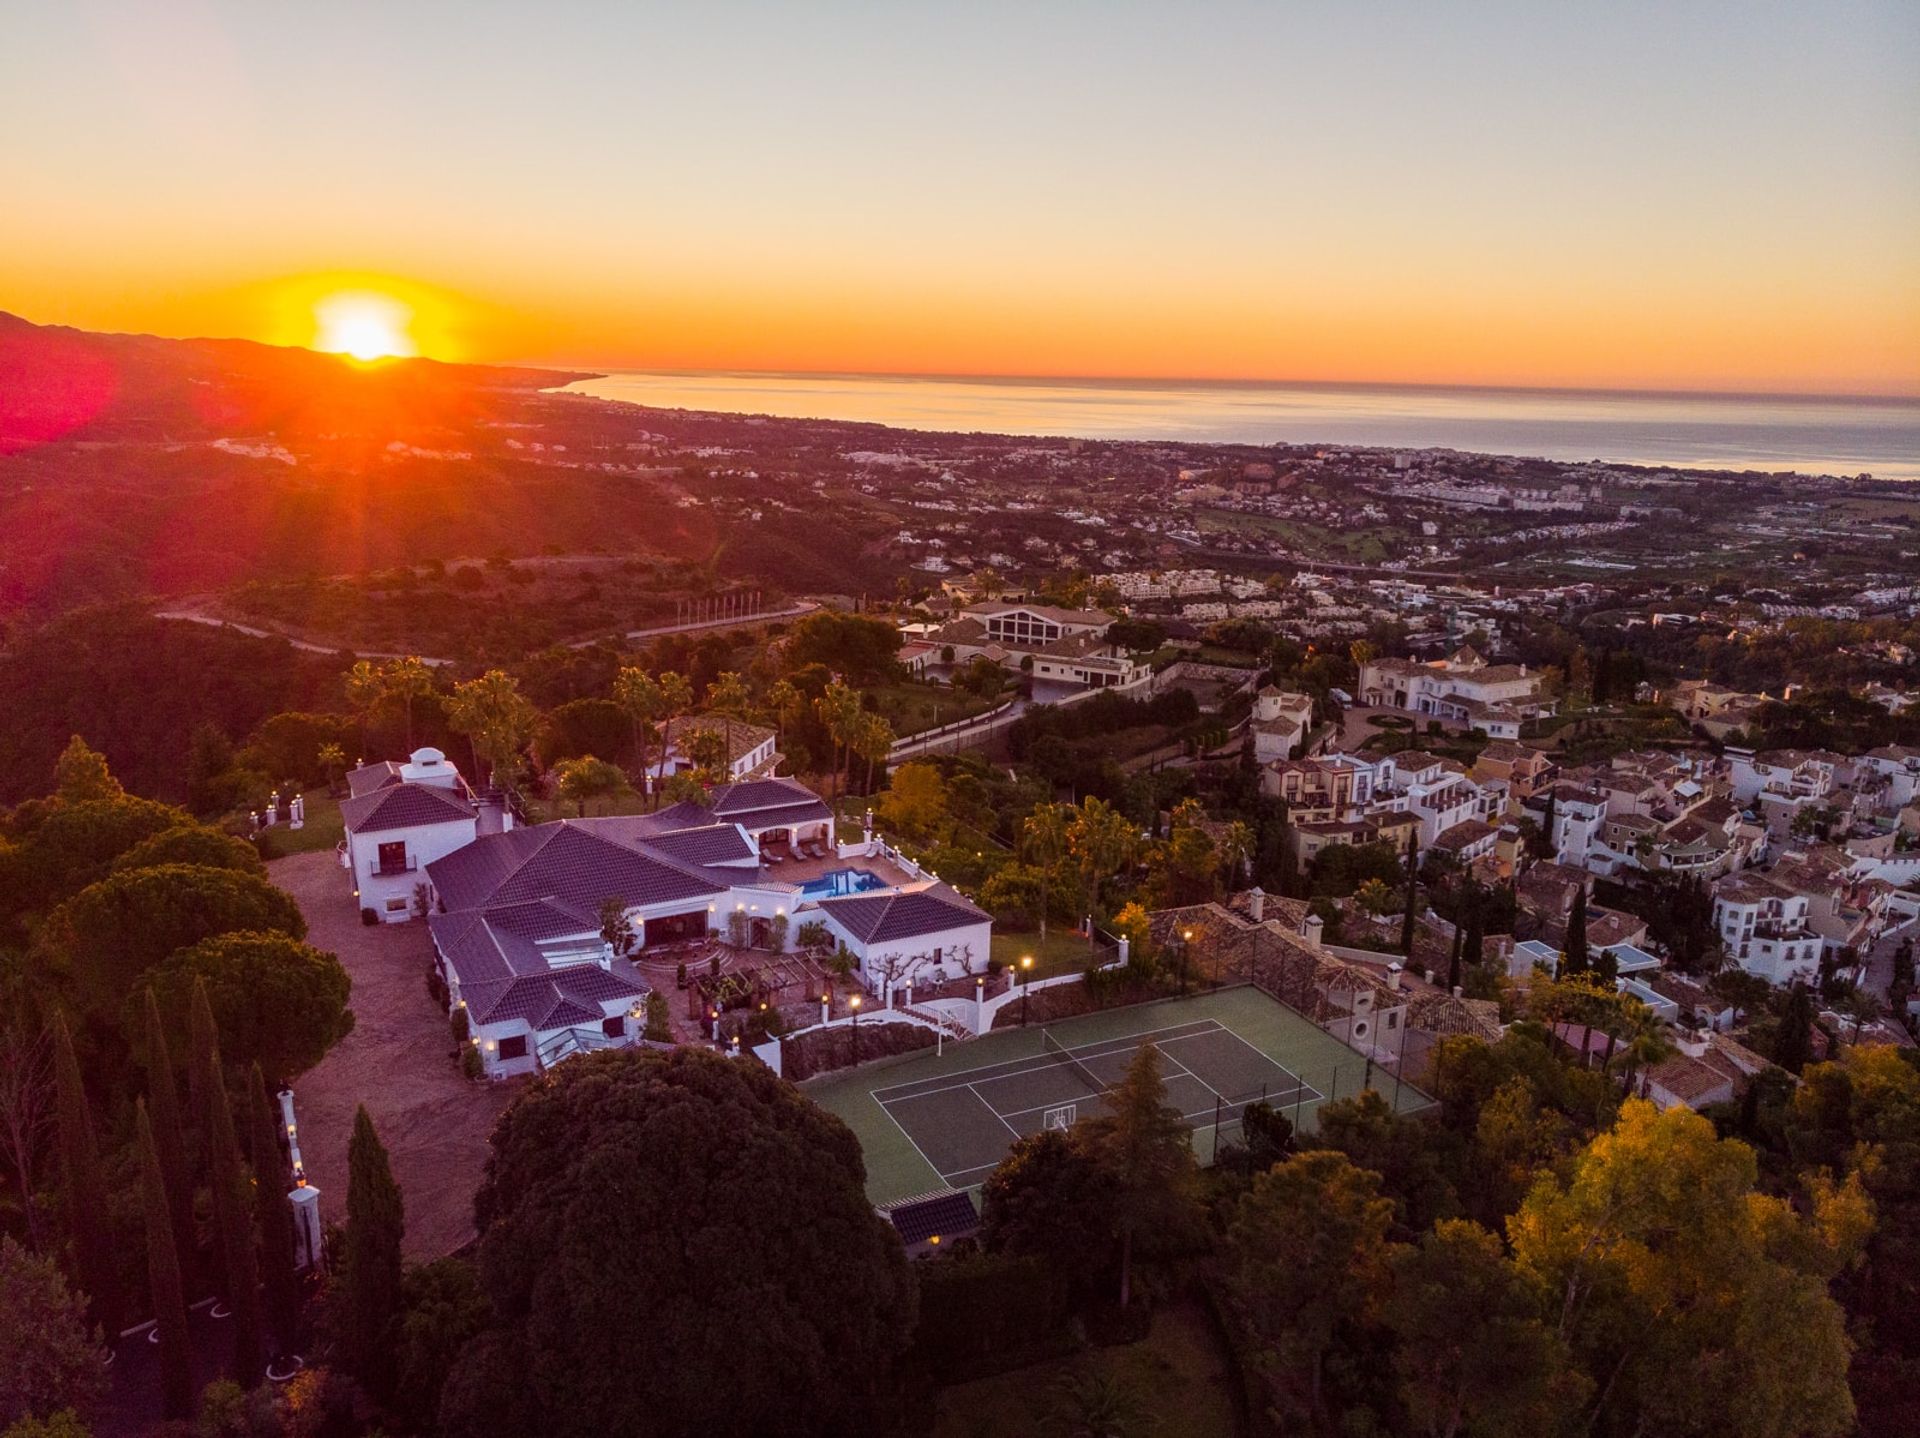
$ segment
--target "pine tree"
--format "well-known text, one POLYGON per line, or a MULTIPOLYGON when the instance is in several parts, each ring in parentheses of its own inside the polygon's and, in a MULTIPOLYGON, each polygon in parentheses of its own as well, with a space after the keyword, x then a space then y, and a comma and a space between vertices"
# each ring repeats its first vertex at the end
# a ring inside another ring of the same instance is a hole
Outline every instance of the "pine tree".
POLYGON ((170 1201, 144 1100, 136 1105, 137 1137, 141 1163, 150 1294, 158 1336, 164 1415, 168 1420, 185 1420, 193 1415, 194 1389, 191 1344, 178 1253, 175 1246, 170 1201))
POLYGON ((250 1072, 249 1105, 256 1220, 261 1240, 261 1265, 269 1323, 282 1352, 296 1348, 300 1317, 300 1285, 296 1262, 294 1221, 289 1200, 290 1172, 286 1155, 280 1143, 281 1125, 273 1110, 259 1065, 255 1063, 250 1072))
POLYGON ((209 1182, 226 1296, 234 1321, 234 1375, 244 1388, 259 1382, 264 1364, 260 1292, 249 1191, 225 1083, 216 1081, 210 1094, 209 1133, 209 1182))
POLYGON ((1139 1046, 1122 1078, 1106 1096, 1106 1112, 1089 1119, 1078 1130, 1116 1184, 1116 1231, 1121 1243, 1120 1303, 1123 1308, 1130 1302, 1133 1248, 1136 1235, 1176 1228, 1194 1212, 1197 1167, 1189 1131, 1177 1108, 1167 1103, 1159 1050, 1149 1041, 1139 1046))
POLYGON ((1582 882, 1578 889, 1567 921, 1564 946, 1565 960, 1562 970, 1563 976, 1587 972, 1591 968, 1587 936, 1587 886, 1582 882))
POLYGON ((145 994, 147 1093, 147 1109, 166 1191, 179 1265, 184 1278, 192 1265, 197 1246, 193 1213, 193 1186, 188 1165, 177 1084, 155 996, 150 989, 145 994))
POLYGON ((1409 831, 1406 856, 1407 883, 1401 940, 1402 954, 1411 959, 1414 944, 1418 879, 1418 866, 1417 829, 1409 831))
POLYGON ((388 1156, 364 1107, 357 1110, 348 1152, 349 1168, 345 1254, 340 1280, 339 1339, 346 1366, 378 1394, 389 1390, 392 1373, 391 1338, 399 1307, 402 1268, 401 1243, 404 1233, 403 1197, 391 1175, 388 1156))
POLYGON ((88 1295, 91 1317, 108 1333, 118 1333, 122 1312, 122 1300, 106 1214, 105 1184, 87 1096, 64 1017, 55 1014, 53 1028, 57 1096, 56 1117, 73 1267, 79 1285, 88 1295))

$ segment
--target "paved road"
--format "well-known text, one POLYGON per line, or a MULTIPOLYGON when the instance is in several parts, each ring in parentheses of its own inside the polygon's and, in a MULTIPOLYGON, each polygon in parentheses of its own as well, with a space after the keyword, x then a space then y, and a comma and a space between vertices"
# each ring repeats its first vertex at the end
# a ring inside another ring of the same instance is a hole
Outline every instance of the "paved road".
POLYGON ((173 609, 155 611, 155 618, 195 623, 211 627, 229 629, 252 637, 281 640, 301 651, 329 655, 351 653, 360 658, 383 660, 417 657, 426 665, 436 667, 452 666, 455 661, 447 658, 403 655, 398 653, 354 649, 350 646, 330 646, 297 639, 278 632, 225 619, 196 610, 173 609))

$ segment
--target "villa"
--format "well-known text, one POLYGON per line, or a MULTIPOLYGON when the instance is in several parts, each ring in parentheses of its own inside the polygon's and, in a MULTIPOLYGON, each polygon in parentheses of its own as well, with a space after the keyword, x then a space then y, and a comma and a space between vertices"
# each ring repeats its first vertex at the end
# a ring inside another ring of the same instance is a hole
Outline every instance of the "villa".
POLYGON ((775 954, 793 947, 802 927, 817 920, 852 955, 855 975, 867 989, 890 1000, 897 987, 984 971, 989 958, 992 922, 986 913, 871 837, 844 847, 835 843, 833 815, 817 796, 793 779, 763 778, 717 788, 705 803, 681 802, 644 815, 572 819, 482 833, 421 864, 414 876, 427 907, 436 971, 446 986, 450 1013, 462 1007, 490 1078, 537 1071, 574 1053, 633 1042, 642 1030, 649 985, 637 964, 662 957, 669 961, 718 935, 775 954))
POLYGON ((1552 702, 1542 696, 1542 676, 1523 665, 1492 665, 1468 645, 1448 657, 1430 662, 1391 658, 1374 659, 1360 666, 1359 687, 1362 704, 1390 708, 1464 723, 1499 740, 1517 741, 1522 720, 1530 715, 1552 712, 1552 702))
POLYGON ((350 793, 340 806, 346 834, 336 849, 342 866, 352 875, 354 896, 363 910, 383 922, 404 922, 426 912, 431 896, 424 886, 426 865, 471 844, 482 834, 510 828, 513 818, 502 803, 479 800, 441 750, 424 747, 413 752, 405 765, 388 761, 356 768, 347 775, 350 793))

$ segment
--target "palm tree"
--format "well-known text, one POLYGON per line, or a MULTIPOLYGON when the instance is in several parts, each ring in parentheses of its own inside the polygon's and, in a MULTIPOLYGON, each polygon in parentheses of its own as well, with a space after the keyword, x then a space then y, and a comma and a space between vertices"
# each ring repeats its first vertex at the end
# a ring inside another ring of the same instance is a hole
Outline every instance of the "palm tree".
POLYGON ((740 674, 733 671, 722 672, 706 690, 707 711, 734 718, 743 718, 751 706, 751 695, 740 674))
POLYGON ((815 701, 815 709, 826 728, 833 746, 833 768, 830 803, 836 803, 839 796, 843 751, 848 751, 863 713, 858 692, 838 680, 828 685, 821 697, 815 701))
POLYGON ((1229 888, 1233 887, 1241 878, 1252 855, 1254 842, 1251 827, 1243 821, 1236 820, 1227 825, 1219 842, 1219 852, 1227 871, 1229 888))
POLYGON ((383 675, 370 661, 360 660, 355 663, 343 678, 343 691, 348 706, 358 722, 361 730, 361 749, 364 756, 368 744, 368 733, 373 717, 386 700, 387 690, 383 675))
POLYGON ((477 774, 484 759, 489 780, 498 784, 504 772, 508 781, 538 718, 538 710, 519 692, 518 681, 502 670, 490 670, 479 678, 457 685, 448 707, 448 719, 454 729, 469 736, 477 774))
POLYGON ((631 787, 624 772, 616 765, 589 755, 562 762, 555 770, 555 795, 564 802, 575 803, 578 817, 585 818, 587 802, 594 799, 613 798, 631 792, 631 787))
POLYGON ((406 718, 408 751, 412 752, 414 745, 413 713, 415 700, 430 695, 434 687, 431 669, 417 656, 408 656, 390 661, 379 671, 386 698, 397 701, 403 706, 406 718))
POLYGON ((342 746, 336 742, 328 742, 319 747, 316 757, 324 772, 329 792, 333 792, 338 781, 339 773, 345 768, 346 758, 342 746))
POLYGON ((1028 858, 1041 870, 1043 882, 1040 909, 1040 926, 1041 946, 1045 948, 1047 916, 1054 877, 1068 850, 1069 809, 1057 803, 1048 802, 1036 805, 1023 822, 1020 845, 1028 858))
POLYGON ((660 694, 660 717, 664 725, 660 759, 659 777, 664 784, 668 742, 673 721, 691 709, 694 697, 691 684, 686 677, 674 671, 665 671, 657 678, 660 694))
POLYGON ((872 712, 863 712, 855 733, 853 749, 868 762, 864 792, 871 796, 874 788, 874 770, 876 762, 885 760, 889 754, 896 737, 890 724, 883 715, 872 712))
POLYGON ((1608 1067, 1618 1065, 1623 1071, 1625 1093, 1632 1094, 1636 1073, 1665 1061, 1677 1051, 1664 1021, 1644 1005, 1636 1002, 1625 1006, 1624 1029, 1619 1035, 1609 1034, 1608 1067))
POLYGON ((1089 925, 1089 943, 1094 939, 1091 920, 1102 879, 1116 872, 1133 857, 1138 835, 1128 818, 1097 797, 1089 797, 1080 805, 1077 815, 1069 826, 1067 838, 1070 852, 1079 859, 1089 925))
POLYGON ((613 688, 614 701, 628 717, 633 728, 634 772, 645 775, 647 758, 647 738, 654 724, 662 716, 663 694, 657 681, 643 669, 624 665, 616 675, 613 688))

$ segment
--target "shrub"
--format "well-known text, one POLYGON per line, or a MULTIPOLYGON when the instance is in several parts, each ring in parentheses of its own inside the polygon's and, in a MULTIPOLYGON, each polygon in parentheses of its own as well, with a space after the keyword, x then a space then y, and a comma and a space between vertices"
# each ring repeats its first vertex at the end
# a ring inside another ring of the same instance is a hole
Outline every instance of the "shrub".
POLYGON ((379 913, 370 906, 363 906, 360 911, 361 922, 368 927, 380 923, 379 913))
POLYGON ((454 1009, 449 1021, 453 1039, 456 1044, 465 1045, 470 1037, 471 1029, 468 1010, 463 1006, 454 1009))
POLYGON ((461 1050, 460 1064, 463 1075, 469 1080, 478 1081, 484 1077, 484 1062, 477 1046, 467 1043, 461 1050))
MULTIPOLYGON (((672 1037, 667 1000, 663 994, 656 992, 649 994, 646 1006, 644 1037, 651 1042, 671 1042, 672 1037)), ((681 965, 682 975, 684 981, 684 965, 681 965)))

